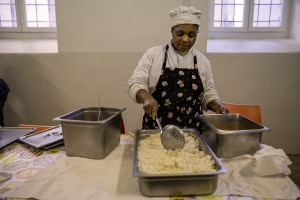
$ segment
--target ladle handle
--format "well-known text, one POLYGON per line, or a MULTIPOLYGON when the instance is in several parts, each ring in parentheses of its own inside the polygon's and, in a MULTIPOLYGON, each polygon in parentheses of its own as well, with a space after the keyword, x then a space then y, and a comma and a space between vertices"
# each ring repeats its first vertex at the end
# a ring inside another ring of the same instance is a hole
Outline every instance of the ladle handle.
POLYGON ((161 131, 161 135, 162 133, 162 127, 160 123, 158 118, 156 116, 156 121, 161 131))

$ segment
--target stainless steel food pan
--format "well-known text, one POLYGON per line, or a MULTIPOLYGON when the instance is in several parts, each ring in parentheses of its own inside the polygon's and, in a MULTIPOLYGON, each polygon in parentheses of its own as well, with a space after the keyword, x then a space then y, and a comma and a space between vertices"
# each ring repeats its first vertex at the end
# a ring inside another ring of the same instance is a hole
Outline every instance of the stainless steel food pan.
POLYGON ((270 131, 270 129, 247 118, 242 115, 235 113, 231 113, 229 114, 215 114, 199 115, 199 117, 202 122, 202 137, 212 149, 217 156, 221 158, 229 158, 238 156, 246 154, 253 154, 260 149, 260 145, 262 134, 262 132, 266 132, 270 131))
POLYGON ((188 134, 193 136, 199 140, 199 149, 203 149, 207 155, 211 155, 215 163, 217 169, 215 172, 203 173, 176 174, 151 174, 151 175, 140 173, 138 170, 138 162, 137 158, 138 154, 138 146, 139 142, 147 137, 151 134, 158 133, 160 130, 141 130, 136 133, 135 142, 135 148, 134 167, 133 172, 134 176, 138 177, 140 191, 143 195, 148 196, 177 196, 200 195, 207 195, 211 194, 215 191, 217 187, 218 175, 222 173, 227 173, 225 168, 210 148, 201 137, 197 131, 193 129, 182 129, 184 133, 188 133, 188 134))
POLYGON ((20 138, 18 139, 21 141, 26 144, 35 148, 48 149, 50 146, 51 148, 55 146, 63 143, 62 127, 60 125, 54 127, 27 135, 20 138))
POLYGON ((101 107, 99 115, 99 107, 84 107, 86 108, 81 108, 74 111, 53 119, 61 122, 65 147, 66 155, 71 156, 81 157, 93 159, 102 159, 106 157, 111 151, 117 147, 120 142, 121 112, 125 110, 125 108, 117 109, 119 108, 109 108, 101 107))
POLYGON ((37 128, 27 127, 0 127, 0 149, 5 146, 17 140, 21 137, 28 134, 32 133, 37 128))

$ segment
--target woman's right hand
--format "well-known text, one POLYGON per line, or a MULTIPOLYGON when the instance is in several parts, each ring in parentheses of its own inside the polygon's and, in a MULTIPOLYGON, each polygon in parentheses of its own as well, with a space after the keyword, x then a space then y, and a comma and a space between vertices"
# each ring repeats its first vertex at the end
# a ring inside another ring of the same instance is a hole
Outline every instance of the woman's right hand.
POLYGON ((139 90, 137 93, 136 98, 137 102, 143 104, 143 108, 145 112, 151 116, 154 121, 157 115, 158 105, 159 107, 158 103, 148 91, 144 90, 139 90))
POLYGON ((156 100, 151 96, 150 97, 145 99, 143 103, 143 108, 145 112, 151 116, 154 121, 157 115, 158 105, 158 104, 156 100))

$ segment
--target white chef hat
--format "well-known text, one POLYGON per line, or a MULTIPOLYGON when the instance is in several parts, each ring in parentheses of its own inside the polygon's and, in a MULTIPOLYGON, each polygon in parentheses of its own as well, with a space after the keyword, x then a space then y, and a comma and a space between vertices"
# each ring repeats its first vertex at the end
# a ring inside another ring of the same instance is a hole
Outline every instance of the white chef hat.
POLYGON ((198 10, 194 7, 179 6, 179 7, 169 12, 169 15, 173 21, 172 26, 173 27, 180 24, 195 24, 199 26, 200 25, 201 11, 198 10))

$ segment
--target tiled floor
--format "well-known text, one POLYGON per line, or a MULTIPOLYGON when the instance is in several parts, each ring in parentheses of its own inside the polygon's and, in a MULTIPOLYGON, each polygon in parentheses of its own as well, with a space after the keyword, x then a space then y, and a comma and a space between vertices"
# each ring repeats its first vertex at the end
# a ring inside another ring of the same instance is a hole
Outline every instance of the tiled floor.
POLYGON ((290 170, 291 168, 291 173, 290 177, 298 186, 300 189, 300 154, 294 155, 296 154, 288 154, 288 156, 292 162, 292 165, 289 166, 290 170))

